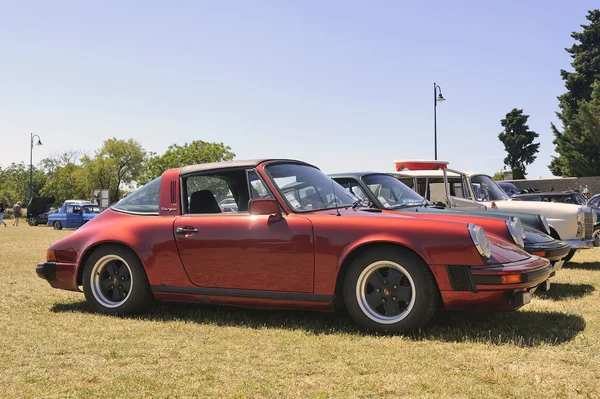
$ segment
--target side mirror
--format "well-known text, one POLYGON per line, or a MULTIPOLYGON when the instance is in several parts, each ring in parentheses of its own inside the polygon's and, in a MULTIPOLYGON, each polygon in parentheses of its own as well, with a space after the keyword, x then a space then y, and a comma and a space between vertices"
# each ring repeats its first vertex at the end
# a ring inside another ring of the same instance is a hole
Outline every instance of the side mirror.
POLYGON ((283 217, 278 203, 275 199, 269 198, 258 198, 256 199, 251 199, 249 202, 249 211, 250 215, 269 215, 271 220, 279 220, 283 217))

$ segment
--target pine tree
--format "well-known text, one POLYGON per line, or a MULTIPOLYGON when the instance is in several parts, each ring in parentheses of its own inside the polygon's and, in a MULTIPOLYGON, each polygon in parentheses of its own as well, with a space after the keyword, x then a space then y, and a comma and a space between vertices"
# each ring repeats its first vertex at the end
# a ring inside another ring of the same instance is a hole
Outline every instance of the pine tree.
POLYGON ((523 110, 514 108, 511 112, 507 113, 505 118, 500 121, 505 130, 498 135, 499 140, 504 144, 507 155, 504 160, 505 165, 511 169, 513 174, 513 179, 524 179, 526 174, 526 165, 530 164, 536 159, 540 144, 533 141, 540 135, 533 131, 529 130, 527 123, 529 115, 523 115, 523 110))

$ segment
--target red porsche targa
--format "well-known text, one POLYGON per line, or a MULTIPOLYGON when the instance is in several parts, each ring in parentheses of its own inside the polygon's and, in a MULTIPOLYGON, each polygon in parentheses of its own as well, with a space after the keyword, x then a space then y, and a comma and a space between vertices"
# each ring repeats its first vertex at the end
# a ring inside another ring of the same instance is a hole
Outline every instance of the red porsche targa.
POLYGON ((480 226, 459 221, 426 219, 361 211, 352 206, 354 199, 340 186, 314 166, 295 160, 259 160, 203 164, 169 170, 102 213, 69 236, 56 242, 47 250, 46 261, 37 265, 37 274, 56 288, 79 291, 81 286, 89 305, 97 311, 113 314, 140 312, 150 306, 154 299, 249 306, 302 308, 329 311, 340 305, 345 307, 355 322, 368 330, 392 332, 420 327, 428 321, 438 305, 451 309, 514 310, 529 302, 532 292, 550 276, 551 266, 548 260, 527 253, 516 246, 487 234, 480 226), (238 210, 222 212, 218 202, 234 200, 238 210))

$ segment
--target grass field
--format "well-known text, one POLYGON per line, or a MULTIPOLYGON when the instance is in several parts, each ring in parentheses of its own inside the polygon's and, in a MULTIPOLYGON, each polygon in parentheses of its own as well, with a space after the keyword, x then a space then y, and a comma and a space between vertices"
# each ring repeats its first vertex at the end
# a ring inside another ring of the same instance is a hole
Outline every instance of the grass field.
POLYGON ((181 304, 160 304, 150 313, 139 317, 121 318, 90 313, 82 295, 53 289, 35 274, 34 265, 44 258, 45 248, 54 241, 71 233, 43 227, 30 227, 24 223, 18 228, 0 226, 0 370, 0 398, 178 398, 193 397, 322 398, 477 397, 600 398, 600 249, 584 251, 576 255, 572 264, 559 273, 550 292, 535 297, 533 303, 516 312, 488 314, 438 312, 424 330, 401 336, 375 336, 359 332, 341 312, 333 314, 291 311, 268 311, 181 304))

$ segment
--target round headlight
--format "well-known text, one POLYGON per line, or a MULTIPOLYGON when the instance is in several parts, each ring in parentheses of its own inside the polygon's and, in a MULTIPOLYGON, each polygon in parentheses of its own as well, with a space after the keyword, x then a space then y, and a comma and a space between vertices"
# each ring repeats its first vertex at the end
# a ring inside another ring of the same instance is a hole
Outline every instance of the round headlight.
POLYGON ((518 246, 522 248, 524 247, 524 242, 526 234, 521 221, 519 218, 512 218, 511 220, 507 220, 506 223, 508 229, 513 239, 514 243, 518 246))
POLYGON ((550 229, 549 224, 546 217, 542 215, 538 215, 538 219, 539 221, 543 226, 545 230, 545 233, 549 235, 551 234, 551 230, 550 229))
POLYGON ((486 235, 484 230, 481 226, 477 225, 469 224, 468 229, 473 242, 478 251, 482 257, 486 260, 490 259, 491 255, 491 249, 489 241, 486 235))

